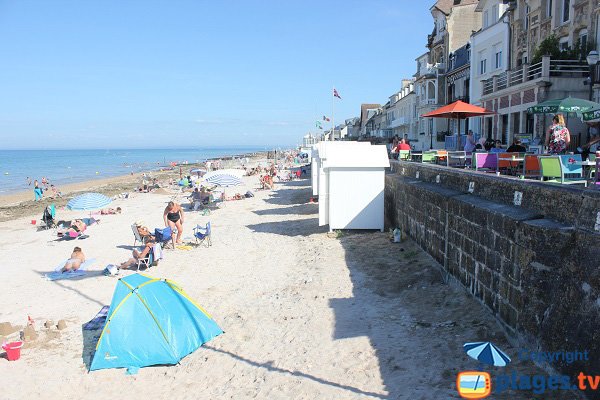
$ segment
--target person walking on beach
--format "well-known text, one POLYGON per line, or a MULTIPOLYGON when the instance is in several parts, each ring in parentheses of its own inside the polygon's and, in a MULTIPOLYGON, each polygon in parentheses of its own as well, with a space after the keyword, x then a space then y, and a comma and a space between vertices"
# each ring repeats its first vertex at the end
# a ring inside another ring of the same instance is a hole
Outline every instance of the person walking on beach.
POLYGON ((173 231, 176 227, 177 231, 176 243, 181 245, 181 238, 183 230, 182 225, 184 221, 184 213, 180 205, 171 201, 170 201, 164 211, 163 218, 164 218, 165 226, 170 227, 173 231))
POLYGON ((35 180, 34 183, 34 197, 35 195, 34 201, 42 200, 43 195, 43 191, 42 190, 39 186, 39 184, 37 180, 35 180))

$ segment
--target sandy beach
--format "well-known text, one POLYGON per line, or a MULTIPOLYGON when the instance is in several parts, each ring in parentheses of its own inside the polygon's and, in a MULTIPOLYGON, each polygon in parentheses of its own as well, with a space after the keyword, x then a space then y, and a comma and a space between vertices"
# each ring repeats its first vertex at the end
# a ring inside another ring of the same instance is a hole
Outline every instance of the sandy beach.
MULTIPOLYGON (((543 372, 530 364, 516 360, 517 350, 510 345, 492 316, 460 287, 445 284, 438 265, 411 241, 394 245, 386 232, 332 232, 318 225, 318 206, 310 201, 311 192, 308 179, 276 184, 275 190, 258 190, 258 177, 244 177, 244 186, 226 189, 228 194, 252 190, 256 197, 228 202, 208 215, 187 211, 184 226, 184 242, 192 242, 192 227, 210 221, 213 227, 213 247, 165 250, 165 259, 145 273, 152 276, 169 278, 177 282, 210 313, 225 333, 181 360, 179 365, 142 368, 136 375, 127 375, 123 369, 87 371, 99 332, 81 329, 104 305, 109 305, 117 279, 100 274, 105 265, 127 260, 134 240, 130 225, 141 219, 151 228, 163 226, 162 211, 174 194, 135 193, 126 199, 116 199, 110 206, 123 208, 123 214, 100 216, 100 223, 89 227, 87 240, 58 241, 51 230, 37 231, 28 213, 0 223, 0 238, 2 281, 0 321, 23 327, 30 315, 40 337, 26 343, 20 360, 12 362, 0 357, 0 374, 5 380, 0 399, 60 398, 81 399, 124 398, 125 394, 148 399, 435 399, 459 398, 454 385, 458 371, 477 369, 477 363, 464 354, 461 346, 468 341, 491 340, 516 358, 511 371, 531 374, 543 372), (49 282, 42 276, 68 257, 74 245, 81 246, 88 257, 97 259, 84 278, 49 282), (66 320, 66 329, 44 328, 45 320, 66 320)), ((523 391, 508 391, 493 397, 499 399, 521 399, 542 398, 523 391)), ((58 210, 58 219, 87 216, 79 212, 58 210)), ((557 392, 553 398, 575 398, 573 393, 557 392)), ((18 330, 6 338, 18 338, 18 330)), ((186 202, 180 193, 178 201, 186 202)))

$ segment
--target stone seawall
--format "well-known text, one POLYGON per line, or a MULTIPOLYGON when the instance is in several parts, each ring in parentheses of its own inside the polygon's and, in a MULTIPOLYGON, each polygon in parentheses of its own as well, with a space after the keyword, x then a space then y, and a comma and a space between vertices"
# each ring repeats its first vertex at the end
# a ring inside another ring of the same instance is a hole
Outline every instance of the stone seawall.
MULTIPOLYGON (((528 349, 548 351, 590 350, 590 361, 583 363, 555 363, 551 365, 573 376, 580 371, 600 371, 600 240, 600 191, 558 186, 497 176, 492 174, 401 161, 392 163, 393 173, 386 175, 385 203, 387 228, 400 227, 443 266, 444 270, 459 281, 494 314, 512 336, 528 349)), ((472 338, 483 341, 489 338, 472 338)))

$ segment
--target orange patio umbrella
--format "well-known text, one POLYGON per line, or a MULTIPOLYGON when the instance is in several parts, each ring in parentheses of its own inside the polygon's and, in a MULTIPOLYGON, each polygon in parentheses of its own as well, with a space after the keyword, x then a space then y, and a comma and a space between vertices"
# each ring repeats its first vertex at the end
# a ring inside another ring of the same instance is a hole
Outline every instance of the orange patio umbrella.
MULTIPOLYGON (((469 104, 459 100, 455 102, 437 109, 425 114, 421 115, 421 117, 430 118, 442 118, 455 119, 457 120, 487 115, 496 114, 494 111, 487 110, 487 109, 469 104)), ((460 130, 459 128, 458 136, 457 147, 460 142, 460 130)))

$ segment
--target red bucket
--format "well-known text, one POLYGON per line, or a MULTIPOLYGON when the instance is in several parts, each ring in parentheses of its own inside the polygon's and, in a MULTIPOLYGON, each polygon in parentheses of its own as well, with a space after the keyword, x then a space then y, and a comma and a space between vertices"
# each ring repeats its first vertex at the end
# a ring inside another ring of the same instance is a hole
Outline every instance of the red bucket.
POLYGON ((3 344, 2 347, 6 352, 7 354, 7 359, 10 361, 14 361, 19 359, 20 357, 20 352, 22 345, 23 347, 23 342, 21 341, 17 341, 19 342, 12 342, 3 344))
POLYGON ((31 220, 31 224, 35 225, 37 221, 35 220, 31 220))

